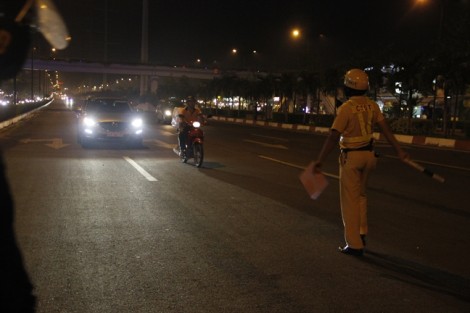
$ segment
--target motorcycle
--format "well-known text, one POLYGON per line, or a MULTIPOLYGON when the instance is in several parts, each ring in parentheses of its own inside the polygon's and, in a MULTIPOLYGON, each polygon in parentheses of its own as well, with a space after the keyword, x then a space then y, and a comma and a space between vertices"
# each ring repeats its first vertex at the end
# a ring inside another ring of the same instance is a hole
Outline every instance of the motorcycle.
POLYGON ((186 137, 185 146, 179 153, 182 162, 187 163, 189 159, 193 159, 195 167, 201 167, 203 163, 204 155, 203 142, 204 136, 203 132, 201 128, 201 122, 196 121, 191 124, 187 125, 184 129, 186 133, 186 137))

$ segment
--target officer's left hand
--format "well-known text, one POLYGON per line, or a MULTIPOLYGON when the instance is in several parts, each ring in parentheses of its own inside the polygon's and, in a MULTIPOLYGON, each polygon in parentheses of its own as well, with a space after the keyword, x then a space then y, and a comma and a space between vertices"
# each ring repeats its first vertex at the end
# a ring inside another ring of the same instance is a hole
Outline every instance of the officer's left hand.
POLYGON ((317 161, 315 161, 312 168, 312 174, 319 173, 321 172, 321 163, 317 161))

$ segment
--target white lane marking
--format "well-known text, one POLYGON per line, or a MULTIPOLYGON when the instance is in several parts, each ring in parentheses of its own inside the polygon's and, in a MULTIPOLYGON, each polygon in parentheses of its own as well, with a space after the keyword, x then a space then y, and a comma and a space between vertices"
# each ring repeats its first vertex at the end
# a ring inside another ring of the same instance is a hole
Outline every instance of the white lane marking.
POLYGON ((287 139, 276 137, 262 135, 256 134, 250 134, 253 136, 264 138, 276 140, 286 142, 290 141, 287 139))
POLYGON ((159 181, 151 175, 146 171, 132 159, 126 156, 122 157, 129 163, 140 173, 148 180, 151 181, 159 181))
POLYGON ((57 150, 67 146, 69 146, 69 144, 64 144, 62 138, 41 139, 34 139, 28 138, 20 141, 22 143, 28 144, 28 143, 47 142, 46 146, 48 146, 57 150))
MULTIPOLYGON (((285 165, 303 170, 304 170, 308 167, 306 166, 302 166, 287 162, 276 159, 261 155, 258 155, 258 157, 271 161, 285 165)), ((324 172, 323 173, 324 175, 332 178, 339 179, 339 176, 337 175, 332 174, 324 172)))
POLYGON ((288 148, 282 145, 269 144, 257 141, 251 140, 249 140, 245 139, 244 142, 247 142, 257 144, 265 147, 272 148, 282 149, 287 150, 288 148))
MULTIPOLYGON (((466 168, 462 167, 454 166, 438 163, 424 161, 420 160, 416 160, 416 162, 447 168, 452 169, 464 171, 470 171, 470 168, 466 168)), ((258 155, 258 157, 278 163, 300 169, 305 169, 306 167, 286 162, 272 158, 266 156, 260 155, 258 155)), ((325 176, 328 176, 334 178, 339 179, 339 176, 332 174, 323 172, 325 176)), ((381 155, 381 157, 385 157, 395 159, 399 159, 398 157, 390 155, 381 155)))

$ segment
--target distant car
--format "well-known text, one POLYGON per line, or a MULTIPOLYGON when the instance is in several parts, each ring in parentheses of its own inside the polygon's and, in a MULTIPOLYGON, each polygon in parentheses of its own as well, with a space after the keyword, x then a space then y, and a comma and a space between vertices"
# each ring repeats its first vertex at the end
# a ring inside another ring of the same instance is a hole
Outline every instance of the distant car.
POLYGON ((133 108, 139 112, 146 112, 153 113, 155 110, 155 106, 150 103, 146 102, 142 103, 140 103, 133 108))
POLYGON ((158 105, 155 112, 156 114, 156 119, 158 123, 166 124, 170 124, 172 120, 172 115, 175 108, 183 107, 184 105, 185 104, 175 103, 163 103, 158 105))
POLYGON ((130 104, 126 99, 114 98, 93 98, 86 101, 81 108, 78 117, 78 141, 83 147, 87 147, 94 142, 106 141, 111 142, 119 141, 136 146, 142 146, 143 130, 144 125, 142 117, 136 112, 135 112, 130 104))

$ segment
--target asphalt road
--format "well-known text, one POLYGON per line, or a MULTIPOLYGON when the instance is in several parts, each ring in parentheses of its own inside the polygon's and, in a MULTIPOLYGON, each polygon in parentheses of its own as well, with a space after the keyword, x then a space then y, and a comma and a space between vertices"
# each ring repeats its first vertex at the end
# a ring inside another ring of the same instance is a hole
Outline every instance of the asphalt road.
POLYGON ((38 299, 38 312, 241 312, 245 313, 258 312, 470 312, 470 207, 468 203, 468 187, 470 183, 469 153, 409 146, 405 147, 414 159, 446 178, 446 183, 439 183, 399 162, 385 143, 379 143, 378 149, 381 154, 378 167, 371 179, 369 193, 369 239, 365 257, 357 258, 338 253, 337 247, 343 244, 342 225, 339 206, 336 151, 324 166, 330 184, 317 201, 309 199, 297 177, 319 150, 325 137, 315 135, 213 122, 206 126, 205 163, 201 169, 180 162, 172 150, 176 142, 175 130, 169 125, 148 124, 143 148, 131 149, 117 145, 106 145, 84 150, 76 142, 75 115, 60 102, 55 102, 32 117, 0 132, 0 137, 16 207, 16 230, 20 247, 38 299))

